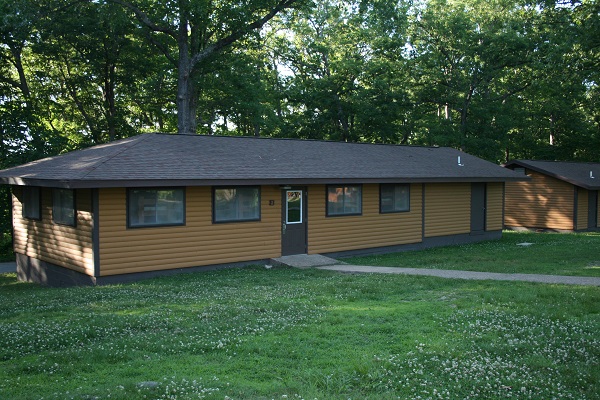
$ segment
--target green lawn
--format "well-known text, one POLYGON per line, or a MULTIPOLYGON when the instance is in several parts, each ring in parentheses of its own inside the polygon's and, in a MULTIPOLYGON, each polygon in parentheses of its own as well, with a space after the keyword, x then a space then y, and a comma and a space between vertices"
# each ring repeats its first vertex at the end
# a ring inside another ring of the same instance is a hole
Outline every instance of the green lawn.
POLYGON ((507 282, 480 282, 372 274, 352 275, 324 271, 281 268, 254 267, 147 280, 134 284, 81 288, 53 289, 17 282, 14 274, 0 275, 0 399, 436 399, 597 399, 600 388, 600 288, 507 282))
POLYGON ((394 253, 382 255, 343 259, 349 264, 417 268, 429 268, 509 273, 525 273, 600 277, 600 233, 587 233, 565 234, 504 231, 502 240, 467 245, 443 247, 417 251, 394 253), (519 246, 523 243, 532 243, 528 246, 519 246))

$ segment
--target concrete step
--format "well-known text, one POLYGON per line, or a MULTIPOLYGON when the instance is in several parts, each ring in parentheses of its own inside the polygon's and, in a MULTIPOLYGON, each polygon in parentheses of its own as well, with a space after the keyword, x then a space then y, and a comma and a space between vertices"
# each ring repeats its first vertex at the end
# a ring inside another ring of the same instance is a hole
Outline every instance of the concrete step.
POLYGON ((274 265, 284 265, 299 268, 307 268, 324 266, 344 264, 344 263, 338 260, 318 254, 313 254, 309 255, 305 254, 300 254, 296 255, 283 256, 278 258, 274 258, 269 261, 274 265))

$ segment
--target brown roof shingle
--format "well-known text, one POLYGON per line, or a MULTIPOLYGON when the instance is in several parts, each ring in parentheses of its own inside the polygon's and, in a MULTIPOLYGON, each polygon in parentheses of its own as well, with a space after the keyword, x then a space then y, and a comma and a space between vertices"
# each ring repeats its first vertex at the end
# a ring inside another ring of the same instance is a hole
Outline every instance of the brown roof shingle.
POLYGON ((304 140, 192 135, 143 134, 137 136, 41 160, 0 171, 0 183, 78 188, 135 186, 257 184, 278 184, 400 182, 482 182, 520 180, 524 177, 505 168, 451 148, 368 144, 304 140), (459 156, 462 165, 457 164, 459 156))

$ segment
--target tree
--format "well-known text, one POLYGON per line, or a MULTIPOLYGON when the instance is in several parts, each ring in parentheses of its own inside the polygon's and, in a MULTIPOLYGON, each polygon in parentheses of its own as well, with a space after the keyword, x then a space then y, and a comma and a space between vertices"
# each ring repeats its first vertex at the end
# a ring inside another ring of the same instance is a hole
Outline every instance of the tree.
POLYGON ((51 113, 49 120, 52 125, 60 124, 62 133, 77 147, 103 143, 134 134, 134 128, 127 122, 128 91, 144 78, 143 71, 152 62, 151 53, 144 49, 134 35, 135 28, 121 12, 119 6, 79 2, 66 7, 48 10, 38 24, 41 40, 32 47, 45 67, 35 70, 36 76, 42 76, 49 81, 39 91, 46 99, 55 99, 47 104, 47 108, 51 113), (76 19, 72 17, 73 13, 77 15, 76 19))
MULTIPOLYGON (((503 102, 526 89, 529 84, 523 77, 522 70, 530 64, 537 41, 535 36, 530 35, 532 21, 531 16, 519 2, 514 0, 496 0, 458 1, 430 0, 425 7, 414 15, 410 45, 413 52, 416 85, 420 86, 418 101, 432 105, 431 115, 437 115, 439 129, 435 140, 436 144, 458 147, 488 158, 498 157, 498 137, 489 134, 503 102)), ((435 127, 435 120, 430 120, 431 128, 435 127)))
POLYGON ((301 0, 250 0, 243 2, 210 2, 198 0, 181 0, 170 2, 163 2, 152 0, 146 0, 135 3, 122 0, 105 0, 120 5, 134 14, 140 24, 147 28, 147 39, 159 49, 177 71, 177 101, 178 133, 195 133, 197 129, 197 107, 200 89, 197 85, 199 77, 208 70, 219 54, 241 39, 258 30, 279 13, 294 6, 301 0))
POLYGON ((0 167, 7 167, 24 160, 23 155, 26 148, 33 149, 33 153, 38 157, 45 154, 44 149, 45 145, 42 132, 43 128, 39 116, 39 110, 36 94, 32 92, 30 77, 27 72, 26 62, 24 61, 25 53, 32 42, 37 40, 34 26, 39 14, 31 0, 0 0, 0 66, 0 109, 2 113, 0 120, 0 133, 2 141, 2 158, 0 167), (40 131, 38 135, 31 132, 40 131))
POLYGON ((285 99, 288 107, 284 135, 320 139, 355 141, 397 142, 397 128, 402 112, 404 90, 397 85, 402 79, 398 79, 404 72, 395 58, 405 44, 405 17, 406 5, 402 2, 376 1, 331 1, 321 3, 312 10, 295 15, 282 23, 280 34, 273 37, 271 41, 277 65, 284 65, 287 72, 283 80, 285 99))

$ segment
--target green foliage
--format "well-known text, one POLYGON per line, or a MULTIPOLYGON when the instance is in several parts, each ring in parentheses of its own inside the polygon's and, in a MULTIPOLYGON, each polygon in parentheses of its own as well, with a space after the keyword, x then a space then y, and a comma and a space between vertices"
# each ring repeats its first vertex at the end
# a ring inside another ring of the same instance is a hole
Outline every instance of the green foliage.
POLYGON ((109 398, 114 399, 187 399, 326 398, 330 399, 507 398, 595 398, 599 388, 598 304, 600 293, 597 288, 499 282, 473 282, 375 274, 347 275, 315 270, 252 267, 155 279, 133 284, 86 288, 52 289, 16 282, 14 275, 0 275, 0 397, 15 399, 109 398))
POLYGON ((9 231, 3 230, 0 237, 0 262, 15 262, 15 256, 13 252, 12 240, 12 236, 9 229, 9 231))

